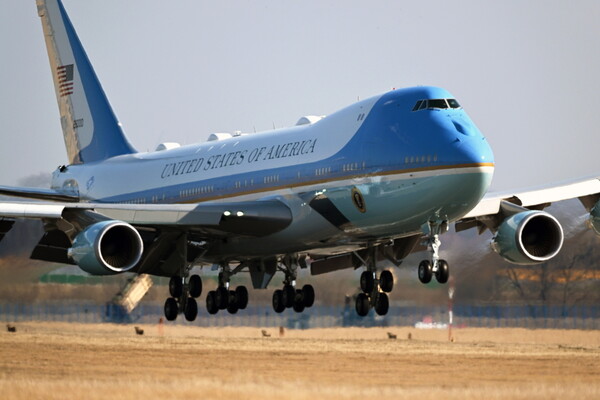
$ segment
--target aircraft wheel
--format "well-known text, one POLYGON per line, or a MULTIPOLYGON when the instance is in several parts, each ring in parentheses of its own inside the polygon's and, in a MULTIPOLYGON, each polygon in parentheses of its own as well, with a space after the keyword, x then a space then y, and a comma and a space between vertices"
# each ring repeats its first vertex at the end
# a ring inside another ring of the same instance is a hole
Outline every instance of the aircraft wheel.
POLYGON ((186 320, 190 321, 194 321, 196 319, 198 312, 198 306, 196 301, 194 297, 189 297, 186 302, 184 309, 184 313, 186 320))
POLYGON ((356 301, 356 311, 359 316, 363 317, 367 315, 369 311, 370 307, 369 299, 368 297, 365 293, 361 293, 357 296, 356 301))
POLYGON ((439 283, 443 284, 447 283, 449 276, 449 267, 448 263, 444 260, 439 260, 438 263, 438 269, 435 274, 436 279, 439 283))
POLYGON ((216 293, 216 299, 217 305, 220 310, 224 310, 227 308, 229 301, 229 291, 224 287, 222 286, 217 288, 216 293))
POLYGON ((239 309, 236 298, 236 291, 229 291, 230 295, 227 310, 230 314, 235 314, 237 313, 239 309))
POLYGON ((300 313, 304 311, 305 307, 303 291, 297 288, 296 293, 295 299, 294 301, 293 308, 295 312, 300 313))
POLYGON ((168 321, 173 321, 177 318, 178 312, 178 305, 176 299, 172 297, 166 299, 166 301, 164 307, 164 312, 165 316, 168 321))
POLYGON ((170 295, 174 298, 179 298, 182 296, 183 292, 183 282, 181 277, 177 276, 172 276, 169 281, 169 291, 170 295))
POLYGON ((305 285, 304 285, 302 289, 304 306, 307 308, 311 308, 314 303, 315 297, 315 292, 313 286, 309 284, 305 285))
POLYGON ((200 296, 202 292, 202 281, 200 276, 198 275, 192 275, 189 280, 189 293, 191 297, 196 298, 200 297, 200 296))
POLYGON ((392 292, 394 283, 394 278, 392 272, 388 270, 384 270, 383 272, 382 270, 379 280, 379 285, 382 291, 388 293, 392 292))
POLYGON ((244 286, 238 286, 235 291, 235 295, 237 307, 241 310, 244 310, 247 306, 249 297, 247 288, 244 286))
POLYGON ((282 300, 286 308, 291 308, 294 304, 294 300, 296 295, 296 291, 292 285, 285 285, 282 292, 282 300))
POLYGON ((213 315, 217 313, 219 309, 216 297, 216 292, 214 291, 209 291, 206 297, 206 304, 207 310, 209 314, 213 315))
POLYGON ((361 288, 364 293, 372 293, 372 292, 374 288, 374 277, 372 272, 368 271, 363 271, 360 278, 360 286, 361 288))
POLYGON ((387 314, 389 309, 389 299, 386 293, 379 293, 376 300, 375 305, 375 310, 377 314, 382 316, 387 314))
POLYGON ((283 296, 283 291, 279 289, 278 289, 274 291, 272 301, 273 308, 276 313, 280 313, 284 311, 285 309, 286 308, 282 298, 283 296))
POLYGON ((418 276, 420 281, 424 284, 426 284, 430 282, 432 278, 432 267, 431 262, 427 260, 423 260, 419 265, 418 270, 418 276))

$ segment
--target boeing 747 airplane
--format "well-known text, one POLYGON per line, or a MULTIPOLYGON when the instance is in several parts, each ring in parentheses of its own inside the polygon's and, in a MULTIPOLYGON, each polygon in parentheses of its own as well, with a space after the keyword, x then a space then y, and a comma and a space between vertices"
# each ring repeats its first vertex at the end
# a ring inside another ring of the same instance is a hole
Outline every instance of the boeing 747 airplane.
POLYGON ((356 299, 356 312, 363 317, 372 307, 380 316, 387 313, 394 281, 391 271, 377 268, 382 260, 398 266, 407 255, 425 245, 431 256, 418 265, 418 277, 425 285, 434 278, 444 284, 449 278, 449 263, 439 257, 440 237, 453 224, 458 231, 472 228, 493 231, 492 246, 507 262, 530 265, 552 259, 561 249, 564 234, 559 221, 543 209, 553 202, 578 197, 590 215, 589 224, 600 235, 600 179, 590 179, 526 192, 501 195, 487 194, 495 166, 492 148, 453 95, 439 87, 418 87, 396 90, 358 102, 327 116, 304 116, 294 127, 250 134, 213 134, 206 143, 183 146, 166 142, 152 152, 138 152, 127 140, 60 0, 37 0, 53 78, 69 163, 54 171, 50 189, 0 187, 0 194, 28 198, 35 202, 0 202, 0 233, 7 233, 17 218, 42 219, 45 231, 30 258, 74 265, 93 275, 109 275, 127 272, 170 277, 169 292, 164 309, 168 321, 182 314, 191 322, 197 317, 202 278, 190 273, 194 266, 211 265, 219 267, 218 289, 206 294, 206 308, 211 315, 222 309, 234 313, 248 305, 248 291, 245 286, 230 287, 231 276, 248 270, 254 289, 266 289, 276 273, 283 273, 283 286, 273 292, 273 309, 279 313, 290 307, 300 313, 315 302, 313 286, 296 284, 298 268, 309 268, 313 276, 345 268, 364 268, 360 280, 362 292, 356 299))

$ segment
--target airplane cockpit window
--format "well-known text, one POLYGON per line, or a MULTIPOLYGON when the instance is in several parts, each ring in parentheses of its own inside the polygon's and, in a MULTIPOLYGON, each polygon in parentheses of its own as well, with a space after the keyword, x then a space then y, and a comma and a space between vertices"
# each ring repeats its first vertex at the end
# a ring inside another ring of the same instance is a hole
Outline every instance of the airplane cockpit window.
POLYGON ((461 107, 457 100, 455 99, 447 99, 448 105, 449 103, 450 108, 456 109, 461 107))
POLYGON ((428 108, 439 109, 447 109, 448 107, 447 103, 445 99, 432 99, 428 100, 428 108))
POLYGON ((462 108, 456 99, 430 99, 428 100, 419 100, 415 105, 411 111, 417 111, 425 109, 446 109, 450 108, 455 109, 462 108))

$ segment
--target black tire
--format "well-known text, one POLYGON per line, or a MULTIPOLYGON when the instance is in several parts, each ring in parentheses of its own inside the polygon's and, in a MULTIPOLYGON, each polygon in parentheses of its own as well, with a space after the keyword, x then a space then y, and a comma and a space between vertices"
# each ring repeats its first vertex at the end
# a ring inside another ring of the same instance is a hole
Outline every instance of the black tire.
POLYGON ((309 284, 303 286, 302 290, 303 296, 303 301, 304 305, 306 308, 310 308, 314 304, 315 298, 315 292, 313 286, 309 284))
POLYGON ((378 293, 374 308, 377 314, 382 316, 387 314, 389 309, 389 299, 386 293, 378 293))
POLYGON ((229 302, 229 291, 224 287, 218 287, 216 291, 216 299, 217 305, 220 310, 224 310, 228 308, 227 307, 229 302))
POLYGON ((164 312, 165 318, 169 321, 174 321, 177 317, 179 309, 177 301, 175 298, 170 297, 165 301, 164 308, 164 312))
POLYGON ((292 285, 285 285, 282 291, 282 300, 286 308, 291 308, 294 304, 295 297, 296 295, 296 291, 292 285))
POLYGON ((361 293, 357 296, 356 301, 356 311, 359 316, 363 317, 367 315, 369 311, 370 307, 369 297, 364 293, 361 293))
POLYGON ((392 292, 394 284, 394 278, 392 272, 388 270, 385 270, 381 272, 379 280, 379 285, 382 291, 388 293, 392 292))
POLYGON ((282 313, 285 309, 286 308, 282 298, 283 296, 283 291, 279 289, 278 289, 274 291, 272 301, 273 308, 276 313, 282 313))
POLYGON ((374 286, 374 277, 372 272, 368 271, 363 271, 360 278, 360 284, 361 290, 365 293, 369 294, 373 292, 374 286))
POLYGON ((294 301, 293 308, 295 312, 299 313, 303 312, 305 308, 303 291, 297 288, 296 293, 295 299, 294 301))
POLYGON ((189 280, 189 293, 191 297, 196 298, 200 297, 200 296, 202 292, 202 281, 200 276, 198 275, 192 275, 189 280))
POLYGON ((448 282, 449 276, 449 267, 448 263, 444 260, 439 260, 438 263, 438 269, 435 274, 436 279, 440 284, 444 284, 448 282))
POLYGON ((191 297, 187 298, 186 303, 184 309, 184 314, 187 321, 193 321, 196 319, 198 312, 198 306, 196 301, 194 297, 191 297))
POLYGON ((181 277, 177 276, 173 276, 170 278, 169 285, 169 291, 170 295, 174 298, 179 298, 182 296, 183 292, 183 281, 181 277))
POLYGON ((216 314, 219 310, 216 298, 216 292, 214 291, 209 291, 206 297, 206 302, 207 312, 212 315, 216 314))
POLYGON ((418 276, 420 281, 424 284, 426 284, 430 282, 432 278, 432 267, 431 262, 427 260, 423 260, 419 265, 418 270, 418 276))
POLYGON ((230 293, 229 302, 228 301, 227 311, 231 314, 235 314, 238 312, 239 308, 236 297, 236 291, 231 290, 229 293, 230 293))
POLYGON ((235 291, 237 308, 238 307, 241 311, 242 310, 246 309, 248 302, 249 297, 247 288, 244 286, 238 286, 235 291))

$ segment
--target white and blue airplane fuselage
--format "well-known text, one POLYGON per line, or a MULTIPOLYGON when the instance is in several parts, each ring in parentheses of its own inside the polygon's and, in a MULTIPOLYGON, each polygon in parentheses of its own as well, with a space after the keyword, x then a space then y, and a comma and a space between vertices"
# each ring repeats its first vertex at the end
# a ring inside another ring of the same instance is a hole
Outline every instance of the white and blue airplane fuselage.
MULTIPOLYGON (((82 200, 92 202, 154 204, 247 201, 276 198, 289 205, 293 215, 293 224, 269 239, 270 251, 283 252, 324 248, 334 243, 350 245, 419 233, 430 221, 455 221, 476 206, 487 191, 492 178, 494 163, 492 151, 487 141, 464 111, 446 90, 433 87, 417 87, 394 91, 359 102, 314 122, 294 127, 233 137, 154 152, 126 154, 96 163, 69 166, 65 172, 54 173, 52 187, 57 190, 77 186, 82 200), (314 194, 322 192, 339 212, 341 220, 332 222, 306 203, 314 194), (414 110, 417 101, 435 100, 439 103, 414 110), (362 198, 362 206, 357 206, 354 193, 362 198)), ((264 250, 251 239, 238 239, 230 246, 224 246, 221 251, 233 258, 260 255, 264 250)))

